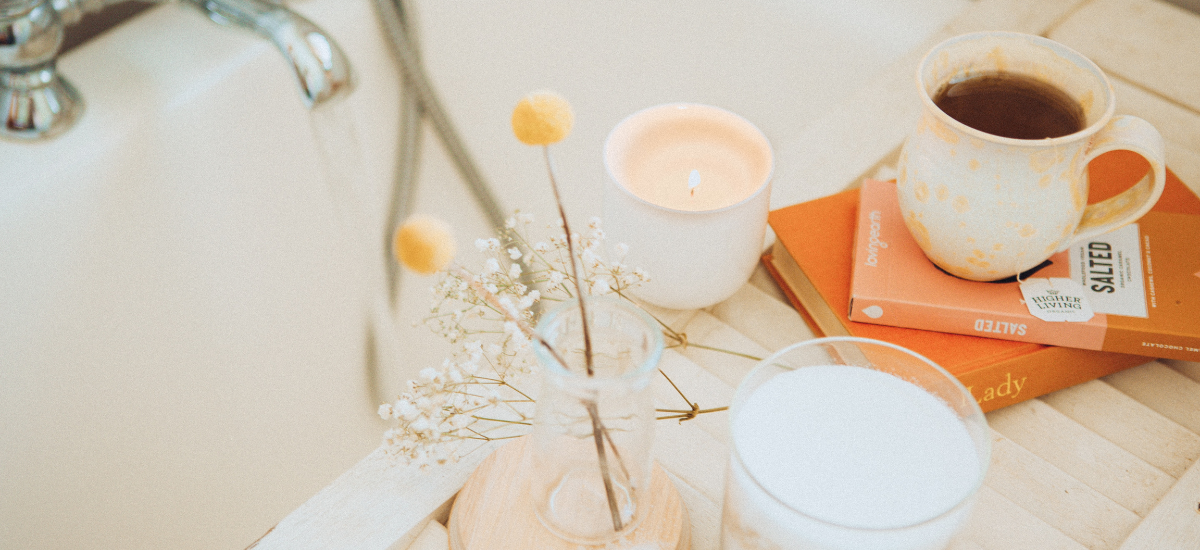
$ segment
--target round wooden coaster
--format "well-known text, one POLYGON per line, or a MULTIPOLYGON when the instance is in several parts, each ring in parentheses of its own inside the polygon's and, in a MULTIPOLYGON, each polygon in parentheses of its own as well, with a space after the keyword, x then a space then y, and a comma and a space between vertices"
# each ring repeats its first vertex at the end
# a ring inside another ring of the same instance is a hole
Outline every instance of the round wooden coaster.
POLYGON ((644 501, 649 513, 634 530, 613 542, 595 546, 588 546, 563 540, 546 529, 537 518, 525 488, 522 468, 526 436, 504 445, 481 463, 458 494, 450 514, 449 529, 452 550, 578 550, 590 548, 653 550, 690 550, 690 525, 680 495, 658 463, 654 463, 648 498, 644 501))

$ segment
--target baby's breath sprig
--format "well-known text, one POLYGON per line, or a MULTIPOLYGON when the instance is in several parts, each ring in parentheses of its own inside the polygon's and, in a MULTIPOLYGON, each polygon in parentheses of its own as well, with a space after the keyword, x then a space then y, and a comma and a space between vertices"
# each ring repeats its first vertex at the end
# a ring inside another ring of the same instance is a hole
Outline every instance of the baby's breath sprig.
MULTIPOLYGON (((530 346, 530 338, 509 316, 524 320, 528 326, 536 325, 538 305, 574 300, 580 289, 587 295, 614 295, 631 300, 629 292, 650 279, 646 271, 623 263, 629 247, 608 242, 601 219, 591 218, 584 232, 573 235, 582 284, 568 270, 566 240, 559 224, 538 222, 531 214, 518 211, 507 219, 502 231, 495 237, 477 239, 473 244, 485 256, 474 272, 449 262, 436 266, 442 277, 430 288, 435 299, 423 324, 455 345, 455 353, 439 366, 423 369, 395 401, 380 407, 380 415, 397 423, 385 436, 385 447, 400 461, 426 465, 456 460, 463 441, 507 439, 528 433, 534 411, 534 397, 523 388, 536 386, 531 379, 538 367, 530 346)), ((397 231, 394 243, 398 259, 410 257, 399 252, 415 243, 434 242, 453 247, 453 238, 436 230, 443 225, 421 222, 414 224, 420 232, 397 231)), ((726 407, 704 408, 690 400, 665 372, 660 372, 684 402, 685 408, 659 408, 659 419, 685 421, 726 407)), ((673 347, 696 347, 754 359, 750 356, 689 341, 685 333, 672 330, 660 321, 661 329, 673 347)))

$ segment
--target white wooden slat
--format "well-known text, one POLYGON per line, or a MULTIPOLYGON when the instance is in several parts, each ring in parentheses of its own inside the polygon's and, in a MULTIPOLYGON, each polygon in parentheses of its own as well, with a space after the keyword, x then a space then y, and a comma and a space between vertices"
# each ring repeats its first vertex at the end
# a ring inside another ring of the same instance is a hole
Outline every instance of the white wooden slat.
POLYGON ((664 425, 660 423, 656 428, 655 437, 652 450, 652 455, 666 471, 673 474, 714 502, 720 502, 724 493, 724 478, 727 465, 729 447, 699 428, 688 423, 664 425))
POLYGON ((1176 478, 1182 475, 1190 465, 1200 459, 1200 436, 1170 420, 1101 380, 1093 380, 1041 397, 1045 403, 1092 431, 1176 478))
POLYGON ((1050 38, 1072 47, 1093 60, 1106 72, 1127 79, 1196 111, 1200 110, 1200 67, 1193 56, 1200 51, 1200 18, 1177 6, 1157 0, 1095 0, 1085 4, 1049 34, 1050 38))
POLYGON ((1200 151, 1200 112, 1173 103, 1154 93, 1148 91, 1144 88, 1123 78, 1110 75, 1116 99, 1116 114, 1130 114, 1144 119, 1151 123, 1166 139, 1200 151))
POLYGON ((692 527, 691 536, 691 550, 718 550, 720 546, 720 533, 721 503, 713 501, 677 477, 668 472, 679 493, 686 507, 689 521, 692 527))
MULTIPOLYGON (((719 546, 720 500, 724 492, 723 481, 728 458, 728 433, 726 412, 706 414, 682 423, 675 421, 659 421, 655 426, 654 456, 671 477, 687 507, 692 528, 692 549, 697 550, 707 549, 716 550, 719 546)), ((733 389, 710 372, 675 350, 665 350, 660 368, 672 376, 672 380, 682 389, 689 399, 706 407, 708 403, 726 405, 733 389)), ((682 400, 662 377, 656 377, 654 389, 657 407, 662 408, 679 408, 682 400)))
MULTIPOLYGON (((1193 193, 1200 195, 1200 153, 1189 147, 1185 147, 1174 141, 1166 141, 1166 151, 1168 166, 1193 193)), ((1200 146, 1198 142, 1195 146, 1200 146)))
POLYGON ((992 488, 985 485, 979 492, 972 516, 956 539, 970 542, 986 550, 1085 550, 1084 546, 1043 521, 992 488))
POLYGON ((731 298, 711 308, 713 316, 740 333, 751 339, 764 349, 774 352, 793 343, 814 338, 814 334, 796 311, 789 305, 775 299, 752 285, 746 285, 737 291, 731 298))
POLYGON ((692 528, 692 546, 694 550, 709 549, 716 550, 719 546, 719 537, 713 530, 719 530, 720 510, 724 492, 724 479, 728 458, 728 447, 689 423, 656 428, 653 454, 656 460, 671 477, 687 508, 692 528))
POLYGON ((473 470, 499 443, 487 443, 479 446, 456 463, 422 470, 416 467, 400 467, 380 447, 290 514, 253 546, 254 550, 289 550, 346 548, 386 550, 395 547, 406 547, 459 489, 473 470))
POLYGON ((732 387, 736 387, 747 373, 757 364, 758 360, 766 357, 770 354, 769 350, 759 345, 746 334, 737 330, 709 313, 700 310, 685 327, 688 342, 725 351, 706 349, 692 344, 684 348, 676 348, 680 353, 697 363, 732 387), (726 353, 725 350, 750 356, 751 358, 726 353))
POLYGON ((1185 184, 1200 195, 1200 113, 1167 100, 1119 77, 1111 77, 1117 100, 1117 113, 1135 115, 1146 120, 1162 133, 1167 146, 1167 164, 1185 184))
POLYGON ((1065 17, 1080 6, 1087 3, 1087 0, 1064 0, 1026 1, 999 0, 1001 1, 981 1, 973 8, 965 11, 961 16, 953 20, 946 28, 947 37, 970 32, 990 30, 1000 30, 1022 32, 1032 34, 1044 34, 1065 17))
POLYGON ((1160 362, 1157 361, 1106 376, 1103 380, 1119 390, 1191 431, 1200 434, 1200 384, 1168 367, 1160 362))
POLYGON ((1178 372, 1199 383, 1200 383, 1200 362, 1191 362, 1176 360, 1162 360, 1162 362, 1178 372))
POLYGON ((969 539, 957 538, 950 543, 946 550, 986 550, 977 543, 969 539))
POLYGON ((766 269, 760 264, 756 268, 752 274, 749 283, 753 287, 769 297, 783 304, 789 304, 786 296, 766 269))
MULTIPOLYGON (((437 522, 431 521, 427 525, 419 534, 412 544, 408 546, 408 550, 447 550, 450 548, 449 537, 446 527, 437 522)), ((399 548, 396 550, 403 550, 399 548)))
POLYGON ((1189 469, 1172 489, 1134 531, 1120 548, 1124 550, 1140 550, 1191 549, 1200 548, 1200 461, 1189 469))
POLYGON ((1095 550, 1116 548, 1141 520, 1138 516, 1000 434, 993 431, 992 461, 985 485, 1021 506, 1040 519, 1086 547, 1095 550))
POLYGON ((696 310, 675 310, 663 308, 635 300, 640 307, 658 321, 673 329, 680 330, 687 325, 696 313, 696 310))
POLYGON ((1014 442, 1117 503, 1140 516, 1145 516, 1163 494, 1174 485, 1176 479, 1074 421, 1040 400, 1034 399, 991 412, 987 418, 990 426, 1014 442))

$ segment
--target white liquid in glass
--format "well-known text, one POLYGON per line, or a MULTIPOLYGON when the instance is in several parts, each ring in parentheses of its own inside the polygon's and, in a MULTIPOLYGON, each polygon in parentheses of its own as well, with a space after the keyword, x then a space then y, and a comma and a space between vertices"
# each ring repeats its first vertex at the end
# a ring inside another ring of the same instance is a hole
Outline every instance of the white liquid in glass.
POLYGON ((817 549, 934 549, 944 547, 969 512, 969 506, 955 507, 975 491, 983 467, 967 427, 944 402, 915 385, 888 374, 864 368, 844 366, 814 366, 778 375, 754 391, 733 418, 733 441, 740 459, 731 460, 723 546, 726 550, 767 547, 817 549))

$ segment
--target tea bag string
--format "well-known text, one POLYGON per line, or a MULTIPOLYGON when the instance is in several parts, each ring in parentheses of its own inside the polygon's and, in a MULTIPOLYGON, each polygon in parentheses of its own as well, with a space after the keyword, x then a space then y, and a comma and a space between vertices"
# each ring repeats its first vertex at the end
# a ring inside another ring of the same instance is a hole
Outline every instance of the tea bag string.
POLYGON ((1013 268, 1015 271, 1015 278, 1019 286, 1022 282, 1021 278, 1023 273, 1019 266, 1021 265, 1020 261, 1024 254, 1027 250, 1027 244, 1021 248, 1023 249, 1013 258, 1013 268))

